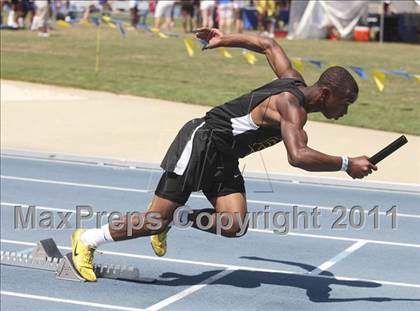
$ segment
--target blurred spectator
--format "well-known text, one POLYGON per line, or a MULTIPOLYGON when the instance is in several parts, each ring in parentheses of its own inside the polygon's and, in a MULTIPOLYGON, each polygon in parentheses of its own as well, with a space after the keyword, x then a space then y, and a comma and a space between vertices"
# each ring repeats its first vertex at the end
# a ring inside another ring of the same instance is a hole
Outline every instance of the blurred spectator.
POLYGON ((2 0, 0 0, 0 28, 3 28, 3 11, 4 1, 2 0))
POLYGON ((213 22, 213 15, 215 7, 215 1, 213 0, 202 0, 200 3, 200 9, 202 20, 202 27, 208 28, 212 28, 214 23, 213 22))
POLYGON ((49 37, 49 30, 48 23, 50 11, 50 5, 49 1, 43 0, 35 0, 36 12, 32 25, 31 30, 35 31, 35 29, 39 31, 38 35, 42 37, 49 37))
POLYGON ((67 12, 66 19, 64 19, 68 22, 74 22, 77 20, 78 14, 78 8, 75 3, 75 2, 70 0, 66 0, 66 8, 67 12))
POLYGON ((180 1, 181 5, 181 9, 182 25, 184 33, 191 32, 194 28, 195 30, 196 26, 194 18, 194 0, 182 0, 180 1))
MULTIPOLYGON (((29 25, 32 25, 33 19, 35 15, 35 5, 34 0, 23 0, 22 3, 22 9, 20 17, 22 18, 22 28, 25 28, 24 22, 27 18, 29 15, 29 25)), ((18 22, 19 24, 19 19, 18 22)))
POLYGON ((201 19, 200 4, 200 0, 193 0, 194 13, 193 20, 193 27, 196 28, 200 27, 201 25, 201 19))
POLYGON ((68 22, 72 21, 71 20, 70 15, 69 17, 70 5, 69 0, 65 1, 66 0, 56 0, 54 1, 55 9, 55 16, 56 20, 64 20, 68 22))
POLYGON ((174 3, 174 4, 171 9, 171 13, 170 22, 169 29, 171 29, 175 27, 175 4, 177 1, 175 0, 174 3))
POLYGON ((218 0, 217 6, 218 4, 219 20, 219 27, 222 31, 226 33, 230 33, 231 31, 232 22, 233 16, 233 4, 231 0, 218 0))
POLYGON ((249 1, 241 0, 233 0, 234 18, 234 25, 236 33, 242 33, 243 31, 243 12, 247 2, 249 1))
POLYGON ((4 19, 3 21, 3 14, 5 11, 9 9, 8 4, 5 0, 0 0, 0 27, 1 29, 5 27, 5 25, 3 23, 4 19), (6 7, 6 10, 5 9, 6 7))
POLYGON ((98 0, 97 3, 98 4, 93 4, 91 5, 87 8, 86 9, 83 16, 83 19, 89 19, 89 18, 92 13, 100 13, 103 15, 110 15, 112 11, 112 8, 109 1, 107 0, 98 0))
POLYGON ((383 9, 384 15, 388 16, 390 15, 394 15, 396 12, 395 8, 393 6, 391 1, 390 0, 387 0, 383 1, 383 9))
POLYGON ((278 6, 276 10, 277 14, 276 18, 275 31, 287 31, 287 29, 289 21, 289 14, 290 0, 282 0, 277 2, 278 6))
POLYGON ((10 0, 9 2, 8 0, 9 11, 7 23, 7 25, 9 28, 16 29, 18 28, 17 19, 17 7, 18 1, 16 0, 10 0))
POLYGON ((99 6, 100 10, 102 13, 102 15, 106 15, 110 16, 112 12, 112 7, 109 0, 99 0, 99 6))
POLYGON ((175 0, 159 0, 155 8, 155 15, 154 26, 156 29, 160 29, 161 23, 161 18, 165 17, 165 23, 164 21, 163 28, 169 31, 171 23, 171 18, 172 10, 174 6, 175 2, 175 0))
POLYGON ((255 2, 256 6, 258 18, 258 31, 263 35, 273 38, 274 36, 273 21, 275 14, 276 4, 274 0, 260 0, 255 2))
POLYGON ((139 24, 139 17, 138 0, 130 0, 129 3, 130 12, 131 20, 131 24, 134 28, 135 27, 139 24))
POLYGON ((149 1, 147 0, 130 0, 129 2, 131 17, 131 23, 133 27, 135 27, 139 24, 141 24, 145 25, 146 23, 147 17, 149 13, 149 1))

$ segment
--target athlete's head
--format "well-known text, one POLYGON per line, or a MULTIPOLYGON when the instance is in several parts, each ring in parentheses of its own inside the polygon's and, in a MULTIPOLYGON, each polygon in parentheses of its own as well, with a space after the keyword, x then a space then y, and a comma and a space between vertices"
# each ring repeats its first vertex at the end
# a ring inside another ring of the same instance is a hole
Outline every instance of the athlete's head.
POLYGON ((332 119, 330 118, 338 119, 347 113, 348 106, 356 101, 358 96, 358 91, 359 91, 357 83, 353 77, 345 68, 337 66, 333 66, 324 71, 316 83, 316 85, 320 88, 321 94, 319 98, 320 110, 326 118, 332 119))

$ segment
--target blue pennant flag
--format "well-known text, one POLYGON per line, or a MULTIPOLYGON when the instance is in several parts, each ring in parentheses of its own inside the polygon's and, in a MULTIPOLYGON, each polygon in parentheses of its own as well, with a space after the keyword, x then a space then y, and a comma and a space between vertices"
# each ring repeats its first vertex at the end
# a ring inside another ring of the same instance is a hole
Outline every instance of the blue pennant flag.
POLYGON ((166 35, 170 37, 179 37, 179 34, 178 34, 174 32, 165 32, 165 36, 166 35))
POLYGON ((363 79, 368 79, 368 77, 366 73, 363 68, 355 66, 349 66, 349 68, 350 68, 358 75, 363 79))
POLYGON ((411 77, 411 75, 407 72, 403 70, 390 70, 388 71, 384 71, 389 74, 398 75, 403 77, 407 79, 410 79, 411 77))
POLYGON ((322 67, 322 62, 318 60, 315 60, 309 59, 308 62, 314 65, 315 65, 320 68, 322 67))
POLYGON ((151 32, 151 31, 150 27, 146 24, 144 24, 140 23, 136 25, 136 28, 139 29, 143 29, 144 31, 151 32))

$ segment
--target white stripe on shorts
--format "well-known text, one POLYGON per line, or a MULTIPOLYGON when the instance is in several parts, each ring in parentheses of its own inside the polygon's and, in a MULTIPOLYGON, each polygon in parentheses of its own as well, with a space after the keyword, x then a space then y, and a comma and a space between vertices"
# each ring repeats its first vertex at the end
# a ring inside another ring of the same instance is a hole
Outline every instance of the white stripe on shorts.
POLYGON ((178 175, 183 175, 190 159, 192 151, 194 137, 197 130, 204 126, 205 122, 204 122, 196 128, 195 129, 192 134, 191 137, 187 143, 178 161, 175 166, 174 173, 178 175))

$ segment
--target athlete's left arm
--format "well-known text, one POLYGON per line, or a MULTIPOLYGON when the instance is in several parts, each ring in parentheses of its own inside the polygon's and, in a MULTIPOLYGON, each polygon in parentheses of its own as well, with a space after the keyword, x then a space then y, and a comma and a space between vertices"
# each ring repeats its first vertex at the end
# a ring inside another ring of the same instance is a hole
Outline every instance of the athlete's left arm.
POLYGON ((207 43, 203 48, 203 50, 221 47, 236 47, 245 48, 252 51, 266 55, 267 60, 275 74, 280 78, 292 78, 304 81, 304 80, 301 74, 293 68, 291 63, 285 52, 279 44, 274 40, 269 38, 248 34, 230 34, 226 35, 218 29, 201 28, 196 31, 196 34, 198 38, 206 41, 207 43))

